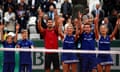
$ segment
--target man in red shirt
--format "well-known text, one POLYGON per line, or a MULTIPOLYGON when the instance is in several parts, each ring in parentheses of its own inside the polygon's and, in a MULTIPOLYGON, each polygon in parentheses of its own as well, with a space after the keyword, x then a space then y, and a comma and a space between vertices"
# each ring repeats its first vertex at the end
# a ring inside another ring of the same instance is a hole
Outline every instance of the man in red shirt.
MULTIPOLYGON (((47 22, 47 27, 45 30, 41 25, 41 20, 43 16, 43 12, 41 11, 39 11, 40 15, 39 13, 38 27, 39 30, 42 35, 43 35, 44 39, 45 48, 48 49, 58 49, 58 28, 57 21, 56 21, 58 17, 56 16, 55 20, 55 24, 54 26, 54 21, 52 19, 48 19, 47 22)), ((51 52, 53 53, 47 52, 45 54, 45 72, 50 72, 51 64, 52 63, 53 63, 53 67, 55 71, 55 72, 59 72, 60 68, 59 70, 59 57, 58 53, 55 53, 51 52)))

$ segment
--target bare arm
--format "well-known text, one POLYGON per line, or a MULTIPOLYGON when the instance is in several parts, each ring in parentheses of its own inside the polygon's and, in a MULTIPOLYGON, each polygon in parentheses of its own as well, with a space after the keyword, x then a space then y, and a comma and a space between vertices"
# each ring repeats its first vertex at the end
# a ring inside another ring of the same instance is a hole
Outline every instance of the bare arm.
POLYGON ((15 44, 17 42, 19 29, 20 27, 18 23, 16 26, 16 34, 14 40, 15 44))
POLYGON ((95 27, 94 29, 96 40, 100 39, 99 38, 99 36, 98 25, 99 18, 97 17, 95 17, 94 21, 95 27))
POLYGON ((63 18, 59 16, 58 17, 57 9, 54 10, 55 18, 55 30, 57 31, 61 38, 62 40, 64 38, 64 34, 62 30, 62 29, 64 18, 63 18))
POLYGON ((62 25, 63 27, 62 23, 60 23, 58 28, 58 32, 62 40, 64 39, 64 34, 62 30, 62 25))
POLYGON ((78 13, 78 17, 79 25, 77 25, 81 27, 79 27, 80 29, 79 35, 80 34, 81 35, 83 31, 82 26, 82 19, 81 21, 82 17, 82 15, 79 11, 78 13))
POLYGON ((41 18, 39 18, 38 22, 38 26, 39 32, 44 32, 44 29, 41 24, 41 18))
POLYGON ((78 23, 79 35, 81 35, 83 31, 81 18, 78 18, 79 23, 78 21, 78 23))
POLYGON ((119 24, 120 26, 120 22, 117 20, 114 30, 110 36, 111 41, 112 40, 117 31, 118 27, 119 24))
POLYGON ((4 37, 3 32, 4 26, 1 22, 0 29, 1 37, 1 41, 4 41, 4 37))
POLYGON ((80 22, 76 23, 75 27, 76 27, 75 39, 75 42, 78 38, 79 34, 79 28, 78 30, 79 26, 78 28, 79 24, 79 23, 80 22))
POLYGON ((58 15, 56 8, 54 11, 54 15, 55 19, 54 18, 55 22, 55 29, 58 31, 59 24, 63 22, 59 22, 62 20, 59 19, 61 19, 58 15))
POLYGON ((39 13, 38 26, 38 28, 40 32, 44 32, 44 29, 41 24, 42 22, 42 18, 44 14, 43 13, 41 9, 39 12, 39 13))

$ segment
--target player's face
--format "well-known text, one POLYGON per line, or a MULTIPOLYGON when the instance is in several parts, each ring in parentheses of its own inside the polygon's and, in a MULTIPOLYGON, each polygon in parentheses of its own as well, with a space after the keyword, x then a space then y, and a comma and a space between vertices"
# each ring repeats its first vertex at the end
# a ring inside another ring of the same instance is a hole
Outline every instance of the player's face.
POLYGON ((28 37, 28 32, 23 32, 22 34, 22 38, 25 39, 29 38, 28 37))
POLYGON ((100 32, 102 35, 106 35, 108 30, 106 26, 102 25, 101 27, 100 25, 100 32))
POLYGON ((8 43, 12 43, 13 39, 13 37, 12 36, 8 36, 6 40, 8 43))
POLYGON ((49 28, 53 27, 53 21, 52 20, 48 20, 47 25, 49 28))
POLYGON ((91 29, 90 25, 84 25, 83 29, 84 27, 83 31, 84 29, 84 32, 88 33, 92 30, 91 29))
POLYGON ((67 34, 72 34, 73 32, 73 27, 72 26, 68 26, 67 29, 67 34))

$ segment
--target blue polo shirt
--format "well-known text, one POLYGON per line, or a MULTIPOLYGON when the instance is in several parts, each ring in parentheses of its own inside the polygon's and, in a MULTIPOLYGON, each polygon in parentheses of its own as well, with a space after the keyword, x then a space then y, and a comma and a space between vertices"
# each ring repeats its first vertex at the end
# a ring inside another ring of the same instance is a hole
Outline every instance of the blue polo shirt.
POLYGON ((81 45, 81 49, 84 50, 95 50, 95 36, 94 32, 91 32, 88 34, 84 32, 83 32, 81 36, 81 43, 82 41, 81 45))
POLYGON ((75 39, 73 35, 71 36, 66 35, 66 36, 63 43, 63 49, 75 49, 75 39))
MULTIPOLYGON (((104 38, 102 35, 99 40, 99 46, 98 44, 99 48, 97 49, 101 50, 105 50, 109 51, 110 49, 110 36, 108 35, 104 38)), ((109 54, 99 54, 99 55, 103 55, 101 56, 105 55, 105 56, 109 54)))
MULTIPOLYGON (((32 64, 31 52, 20 52, 20 64, 32 64)), ((20 40, 18 43, 18 44, 20 47, 21 48, 26 49, 27 48, 31 48, 32 45, 33 47, 33 42, 29 40, 20 40)))
POLYGON ((102 36, 101 35, 99 42, 99 50, 110 50, 110 38, 111 37, 107 36, 105 38, 102 36))
MULTIPOLYGON (((13 51, 4 51, 4 63, 15 63, 15 52, 13 51)), ((3 41, 2 43, 4 48, 15 48, 16 43, 14 42, 13 42, 9 44, 8 43, 7 41, 3 41)))

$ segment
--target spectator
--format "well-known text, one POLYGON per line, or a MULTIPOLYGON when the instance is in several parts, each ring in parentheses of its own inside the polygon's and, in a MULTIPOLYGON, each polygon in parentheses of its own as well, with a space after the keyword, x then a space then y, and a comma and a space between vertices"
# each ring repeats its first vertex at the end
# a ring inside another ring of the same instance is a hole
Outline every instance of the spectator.
POLYGON ((3 22, 3 10, 1 5, 0 8, 0 22, 3 22))
POLYGON ((108 16, 109 20, 113 27, 114 28, 117 20, 117 16, 118 12, 117 10, 113 9, 110 15, 108 16))
POLYGON ((38 0, 39 4, 40 5, 41 5, 47 0, 38 0))
POLYGON ((6 12, 5 12, 4 16, 5 26, 9 32, 10 31, 15 32, 15 22, 16 16, 14 11, 13 13, 13 7, 8 7, 8 11, 6 12))
POLYGON ((17 6, 17 10, 19 7, 19 6, 23 6, 23 10, 28 10, 28 6, 25 2, 25 0, 20 0, 20 2, 17 6))
POLYGON ((86 12, 85 13, 82 17, 83 24, 89 23, 89 25, 90 23, 92 27, 90 28, 93 30, 94 30, 94 26, 93 19, 94 21, 93 15, 89 13, 89 9, 87 7, 85 10, 86 12))
POLYGON ((92 14, 95 18, 97 14, 98 15, 99 15, 100 22, 102 20, 104 16, 104 12, 100 9, 100 4, 96 4, 96 9, 92 11, 92 14))
MULTIPOLYGON (((54 0, 52 1, 58 2, 60 0, 54 0)), ((48 1, 50 0, 45 0, 48 1)))
POLYGON ((37 16, 37 10, 39 6, 39 0, 30 0, 28 1, 30 12, 30 16, 37 16))
POLYGON ((90 22, 91 25, 93 22, 93 15, 89 13, 89 9, 87 7, 85 10, 85 13, 82 17, 82 19, 84 24, 88 22, 90 22))
POLYGON ((47 27, 46 22, 47 24, 48 17, 47 13, 46 15, 45 13, 42 20, 42 27, 46 29, 47 27))
POLYGON ((106 25, 108 29, 108 32, 107 32, 109 36, 113 31, 113 27, 111 23, 109 21, 108 17, 105 17, 103 21, 102 20, 102 24, 106 25))
POLYGON ((59 0, 58 0, 53 0, 56 1, 58 4, 59 0))
POLYGON ((120 0, 115 0, 116 4, 115 2, 115 8, 120 14, 120 0))
POLYGON ((72 25, 72 21, 71 18, 68 18, 65 25, 64 26, 64 32, 65 34, 67 30, 67 26, 72 25))
POLYGON ((13 6, 13 11, 15 11, 14 8, 15 10, 15 5, 13 1, 14 0, 6 0, 4 6, 4 12, 5 12, 9 9, 7 8, 11 6, 12 8, 13 6))
POLYGON ((113 4, 114 0, 103 0, 103 4, 102 9, 104 10, 105 14, 104 13, 105 17, 106 17, 111 14, 112 10, 114 6, 113 4))
POLYGON ((47 13, 47 4, 48 2, 47 1, 43 1, 43 3, 41 3, 41 8, 43 12, 47 13))
MULTIPOLYGON (((70 18, 70 17, 72 13, 72 4, 68 1, 70 0, 64 0, 64 2, 61 6, 61 11, 62 15, 66 21, 68 18, 70 18)), ((65 22, 64 21, 64 23, 65 23, 65 22)))
POLYGON ((96 7, 96 4, 100 4, 100 0, 86 0, 87 2, 86 3, 87 5, 86 8, 88 5, 89 9, 90 14, 92 10, 93 11, 96 7))
MULTIPOLYGON (((109 20, 111 23, 113 27, 114 30, 117 19, 118 11, 115 9, 113 9, 111 14, 112 15, 108 16, 109 20)), ((119 39, 119 35, 117 33, 115 36, 116 39, 119 39)))
POLYGON ((21 29, 26 29, 27 25, 27 23, 28 17, 27 12, 22 5, 19 5, 17 12, 17 18, 18 22, 20 25, 20 30, 19 30, 21 33, 21 29))
POLYGON ((53 8, 56 8, 56 5, 54 4, 54 0, 49 0, 46 4, 46 12, 50 11, 50 7, 52 4, 53 8))
POLYGON ((49 6, 48 17, 51 18, 53 21, 55 17, 54 9, 55 10, 53 5, 51 5, 49 6))
POLYGON ((0 5, 3 5, 3 2, 5 1, 1 0, 0 1, 0 5))

